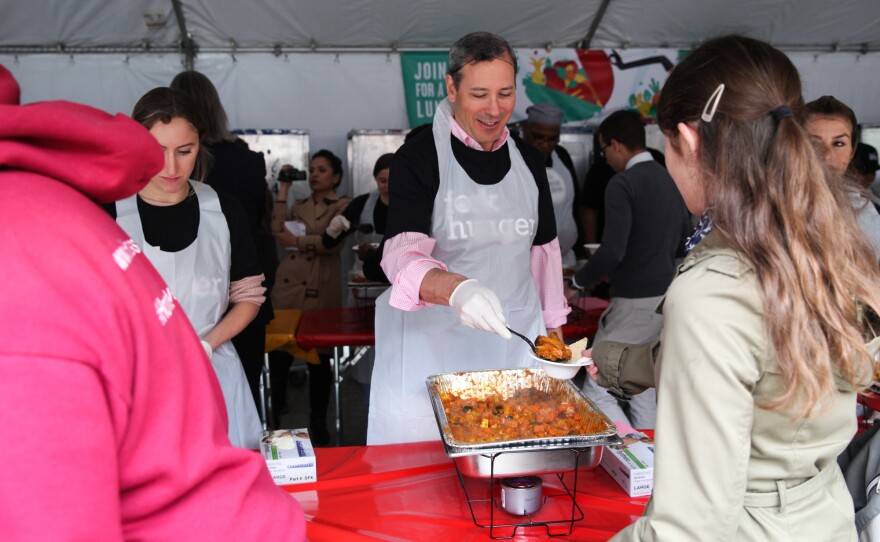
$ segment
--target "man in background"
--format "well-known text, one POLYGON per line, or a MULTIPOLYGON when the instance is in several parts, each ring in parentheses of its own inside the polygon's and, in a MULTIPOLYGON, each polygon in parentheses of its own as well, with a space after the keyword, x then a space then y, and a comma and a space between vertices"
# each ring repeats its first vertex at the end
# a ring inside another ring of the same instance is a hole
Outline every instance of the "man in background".
POLYGON ((562 264, 564 269, 575 269, 578 254, 583 255, 583 236, 581 232, 577 206, 579 189, 577 185, 574 164, 568 151, 559 144, 563 111, 549 102, 529 106, 526 110, 527 120, 522 127, 522 138, 540 151, 544 157, 548 181, 552 198, 557 230, 557 234, 562 255, 562 264))
MULTIPOLYGON (((607 340, 640 344, 659 339, 663 321, 655 309, 675 275, 675 259, 684 255, 684 243, 690 229, 689 217, 684 201, 666 169, 654 160, 646 148, 645 127, 637 113, 629 111, 618 111, 605 118, 598 130, 598 141, 607 163, 616 173, 609 183, 605 195, 605 223, 601 246, 569 282, 568 299, 609 276, 611 303, 602 315, 594 344, 607 340)), ((654 428, 656 416, 656 394, 652 388, 636 396, 623 408, 615 398, 588 377, 582 390, 614 421, 622 421, 641 430, 654 428)))

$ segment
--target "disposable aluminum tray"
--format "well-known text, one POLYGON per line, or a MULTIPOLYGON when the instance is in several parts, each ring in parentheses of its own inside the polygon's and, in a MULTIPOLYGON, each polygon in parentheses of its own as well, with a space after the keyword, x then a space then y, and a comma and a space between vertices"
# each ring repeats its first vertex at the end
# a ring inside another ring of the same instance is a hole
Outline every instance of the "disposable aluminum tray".
POLYGON ((578 463, 580 467, 591 468, 597 465, 601 457, 601 446, 621 444, 616 427, 602 412, 569 381, 548 378, 541 369, 510 369, 438 374, 427 378, 426 383, 447 456, 454 458, 462 473, 472 477, 511 476, 563 471, 574 467, 574 449, 580 449, 578 463), (585 414, 599 416, 603 429, 590 434, 479 443, 463 443, 452 437, 441 396, 446 391, 461 396, 479 398, 495 392, 505 397, 511 397, 518 389, 535 388, 572 403, 585 414))

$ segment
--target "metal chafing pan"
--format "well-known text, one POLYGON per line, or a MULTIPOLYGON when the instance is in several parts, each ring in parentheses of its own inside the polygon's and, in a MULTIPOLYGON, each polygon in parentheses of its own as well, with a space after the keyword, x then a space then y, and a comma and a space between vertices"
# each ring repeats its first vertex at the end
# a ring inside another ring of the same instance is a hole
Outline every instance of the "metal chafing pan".
POLYGON ((473 477, 512 476, 558 472, 573 469, 577 457, 578 468, 588 469, 597 466, 601 458, 602 446, 621 444, 616 427, 571 381, 551 379, 541 369, 510 369, 506 370, 489 370, 431 375, 426 380, 426 384, 447 456, 453 458, 463 474, 473 477), (572 403, 585 414, 598 415, 604 428, 595 433, 554 437, 478 443, 464 443, 457 440, 451 434, 441 395, 446 391, 461 396, 479 398, 494 392, 508 398, 523 388, 535 388, 572 403))

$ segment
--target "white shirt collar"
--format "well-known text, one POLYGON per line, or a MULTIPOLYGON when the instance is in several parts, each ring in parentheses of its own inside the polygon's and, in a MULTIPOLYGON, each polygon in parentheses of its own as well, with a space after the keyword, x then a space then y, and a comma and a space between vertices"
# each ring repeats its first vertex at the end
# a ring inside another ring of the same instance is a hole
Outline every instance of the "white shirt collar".
POLYGON ((625 169, 629 169, 636 164, 653 160, 653 157, 650 152, 646 151, 641 152, 636 154, 630 158, 625 167, 625 169))

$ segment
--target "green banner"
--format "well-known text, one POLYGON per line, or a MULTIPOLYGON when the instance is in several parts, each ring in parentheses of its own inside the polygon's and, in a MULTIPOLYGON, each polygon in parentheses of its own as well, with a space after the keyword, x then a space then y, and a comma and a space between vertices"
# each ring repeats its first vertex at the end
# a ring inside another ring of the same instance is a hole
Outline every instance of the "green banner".
POLYGON ((413 128, 432 121, 436 105, 446 97, 445 73, 447 69, 448 53, 442 52, 403 52, 401 56, 401 67, 409 126, 413 128))

